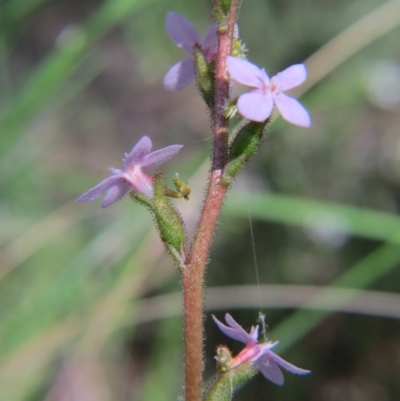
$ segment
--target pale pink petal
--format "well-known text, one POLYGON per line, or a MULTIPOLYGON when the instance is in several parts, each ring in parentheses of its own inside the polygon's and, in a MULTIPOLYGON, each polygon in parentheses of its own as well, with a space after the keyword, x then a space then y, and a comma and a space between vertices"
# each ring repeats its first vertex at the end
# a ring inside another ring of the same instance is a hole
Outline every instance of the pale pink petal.
POLYGON ((154 197, 153 196, 153 184, 151 178, 147 174, 143 172, 139 166, 137 166, 131 171, 124 173, 124 177, 127 182, 132 185, 133 188, 138 192, 150 198, 154 197))
MULTIPOLYGON (((212 315, 214 321, 222 332, 229 337, 235 340, 240 341, 246 344, 249 340, 249 338, 252 343, 254 341, 253 340, 245 330, 239 326, 241 330, 237 330, 236 328, 232 328, 227 326, 222 323, 213 315, 213 317, 212 315)), ((227 314, 225 317, 226 319, 227 314)))
POLYGON ((203 40, 202 41, 202 48, 205 49, 213 49, 217 44, 217 24, 213 24, 208 30, 203 40))
POLYGON ((101 204, 101 208, 105 208, 109 206, 119 200, 123 198, 132 188, 127 182, 123 181, 119 181, 109 188, 101 204))
POLYGON ((232 79, 238 82, 245 85, 257 88, 262 88, 265 83, 263 81, 264 77, 261 70, 255 65, 246 60, 231 56, 227 56, 227 67, 232 79))
POLYGON ((274 95, 274 100, 277 107, 283 118, 289 122, 293 124, 305 127, 309 127, 311 124, 311 120, 309 115, 307 111, 297 100, 286 95, 282 93, 278 95, 274 95))
POLYGON ((295 374, 302 375, 310 373, 310 371, 296 367, 295 365, 291 364, 272 352, 269 352, 269 356, 271 360, 273 360, 277 363, 283 368, 288 371, 295 374))
POLYGON ((263 357, 258 360, 257 361, 257 366, 260 371, 264 376, 266 378, 274 383, 278 385, 283 385, 284 381, 284 377, 278 365, 275 361, 271 360, 266 356, 268 355, 264 355, 263 357))
POLYGON ((141 166, 144 170, 156 167, 167 161, 177 154, 181 149, 184 145, 172 145, 153 152, 144 157, 141 166))
POLYGON ((167 32, 171 38, 176 44, 177 46, 182 48, 188 52, 188 53, 192 54, 194 49, 195 43, 200 44, 201 40, 195 28, 190 21, 181 15, 177 13, 172 12, 168 12, 166 19, 166 28, 167 32))
POLYGON ((304 64, 296 64, 282 71, 272 78, 272 81, 275 81, 279 86, 282 91, 285 91, 301 84, 305 81, 307 77, 307 73, 306 68, 304 64))
POLYGON ((262 122, 271 116, 273 108, 273 100, 271 94, 265 95, 258 92, 251 92, 243 94, 239 98, 237 104, 238 110, 241 115, 247 119, 253 121, 262 122))
POLYGON ((144 157, 145 156, 150 153, 152 146, 152 142, 150 138, 146 136, 143 136, 136 145, 132 148, 131 152, 127 155, 126 156, 124 163, 125 167, 136 164, 141 161, 144 157))
POLYGON ((114 175, 110 177, 109 177, 102 181, 97 185, 86 192, 77 198, 76 201, 81 202, 91 201, 96 199, 99 197, 112 186, 119 182, 122 179, 120 175, 114 175))
POLYGON ((187 86, 194 80, 195 76, 195 69, 193 59, 191 56, 185 58, 177 63, 172 67, 170 69, 165 76, 163 81, 164 89, 172 91, 181 90, 187 86))

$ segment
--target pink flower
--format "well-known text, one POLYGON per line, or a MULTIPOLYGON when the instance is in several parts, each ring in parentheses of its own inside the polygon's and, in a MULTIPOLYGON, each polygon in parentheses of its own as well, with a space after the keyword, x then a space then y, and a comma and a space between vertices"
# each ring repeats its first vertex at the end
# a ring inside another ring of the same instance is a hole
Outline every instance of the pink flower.
POLYGON ((310 373, 310 371, 299 368, 287 362, 270 350, 278 345, 278 341, 272 342, 258 343, 258 332, 259 326, 253 326, 248 334, 229 314, 225 314, 226 323, 230 326, 223 325, 214 315, 213 319, 223 333, 232 338, 246 344, 245 348, 232 360, 231 369, 249 361, 253 364, 255 364, 264 377, 278 385, 284 384, 284 377, 280 368, 287 370, 292 373, 302 375, 310 373))
POLYGON ((242 84, 255 88, 249 92, 241 95, 238 100, 237 105, 239 113, 248 120, 263 122, 272 115, 274 102, 284 119, 293 124, 306 127, 311 125, 310 117, 306 109, 295 99, 286 95, 283 92, 299 85, 305 81, 307 73, 304 64, 297 64, 288 68, 274 76, 270 79, 265 70, 260 68, 246 60, 231 56, 227 57, 227 67, 232 79, 242 84))
POLYGON ((125 154, 124 165, 122 170, 113 168, 109 168, 113 175, 107 178, 75 200, 80 202, 91 201, 96 199, 101 196, 103 192, 107 192, 101 205, 102 208, 107 207, 119 200, 133 189, 149 198, 153 198, 153 185, 151 177, 144 173, 144 170, 150 169, 158 166, 167 161, 179 152, 183 145, 172 145, 150 153, 152 147, 152 143, 149 137, 143 136, 133 148, 129 154, 125 154))
POLYGON ((195 46, 199 46, 205 55, 208 62, 214 61, 217 40, 217 36, 216 32, 217 28, 216 24, 212 24, 202 41, 197 31, 191 23, 183 16, 177 13, 169 12, 166 18, 166 29, 168 34, 178 47, 183 48, 189 55, 171 67, 165 76, 163 82, 165 89, 172 91, 183 89, 191 83, 195 77, 195 69, 193 57, 195 46))

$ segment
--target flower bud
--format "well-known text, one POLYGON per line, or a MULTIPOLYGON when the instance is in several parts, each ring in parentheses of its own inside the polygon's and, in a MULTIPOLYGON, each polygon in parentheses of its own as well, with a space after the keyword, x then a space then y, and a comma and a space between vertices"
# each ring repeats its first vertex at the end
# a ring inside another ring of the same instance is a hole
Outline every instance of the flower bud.
POLYGON ((223 15, 227 15, 229 12, 231 8, 232 2, 232 0, 214 0, 214 12, 218 12, 218 14, 220 13, 223 15))
POLYGON ((196 46, 194 50, 194 60, 196 72, 196 77, 197 85, 199 89, 204 100, 210 109, 212 108, 214 100, 214 86, 215 74, 213 68, 213 63, 209 63, 205 55, 199 46, 196 46))
POLYGON ((154 214, 157 226, 162 240, 166 246, 168 251, 177 262, 181 264, 182 260, 176 257, 181 254, 186 242, 186 231, 181 216, 177 210, 169 201, 165 195, 166 186, 164 177, 162 173, 158 173, 153 176, 154 182, 154 197, 152 201, 152 210, 154 214))
POLYGON ((186 231, 181 216, 174 206, 170 203, 166 195, 166 186, 163 174, 161 171, 153 176, 154 190, 154 196, 152 200, 140 193, 133 191, 130 192, 130 198, 148 208, 154 216, 157 228, 160 234, 161 239, 164 243, 167 249, 180 268, 184 268, 184 257, 183 253, 186 242, 186 231))
MULTIPOLYGON (((233 369, 231 369, 226 365, 227 370, 221 368, 221 361, 218 360, 219 356, 218 354, 223 348, 222 356, 223 360, 226 356, 225 351, 227 347, 220 347, 217 351, 217 365, 220 372, 205 391, 203 398, 204 401, 231 401, 235 390, 251 378, 256 375, 258 371, 257 368, 250 363, 245 363, 233 369)), ((224 365, 223 361, 222 365, 224 365)))
POLYGON ((232 178, 238 174, 250 158, 256 151, 264 139, 266 132, 266 128, 270 120, 269 118, 266 121, 261 123, 255 122, 249 122, 240 128, 229 148, 229 159, 224 171, 223 181, 225 185, 229 185, 232 178))

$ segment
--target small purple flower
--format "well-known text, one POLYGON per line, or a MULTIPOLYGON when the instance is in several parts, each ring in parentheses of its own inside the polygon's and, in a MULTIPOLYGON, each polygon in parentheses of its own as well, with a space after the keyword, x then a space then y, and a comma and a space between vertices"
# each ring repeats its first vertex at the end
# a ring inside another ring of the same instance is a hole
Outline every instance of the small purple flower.
POLYGON ((150 153, 152 147, 152 143, 149 137, 143 136, 133 148, 129 154, 125 154, 124 165, 122 170, 113 168, 109 168, 113 175, 107 178, 75 200, 80 202, 91 201, 96 199, 101 196, 103 192, 107 192, 101 205, 104 209, 120 199, 133 189, 149 198, 153 198, 153 187, 152 178, 145 173, 144 170, 150 169, 158 166, 167 161, 179 152, 183 145, 172 145, 150 153))
POLYGON ((227 67, 232 79, 242 84, 255 88, 249 92, 241 95, 238 100, 237 105, 240 114, 247 119, 252 121, 263 122, 272 115, 274 102, 284 119, 293 124, 306 127, 311 126, 311 119, 306 109, 295 99, 286 95, 283 92, 299 85, 305 81, 307 76, 307 72, 304 64, 297 64, 287 68, 270 79, 265 70, 260 68, 246 60, 231 56, 227 57, 227 67))
POLYGON ((212 24, 202 41, 194 26, 184 17, 178 13, 168 12, 166 19, 166 29, 168 34, 178 47, 183 48, 189 55, 171 67, 165 76, 163 82, 165 89, 172 91, 183 89, 191 83, 195 77, 195 69, 193 57, 195 46, 199 46, 204 54, 208 62, 214 61, 217 39, 217 28, 216 24, 212 24))
POLYGON ((213 318, 221 331, 229 337, 246 344, 245 348, 235 357, 233 358, 231 368, 232 369, 242 364, 250 361, 251 364, 255 364, 264 377, 278 385, 284 384, 284 377, 281 371, 280 367, 292 373, 302 375, 310 373, 310 371, 299 368, 287 362, 270 350, 278 345, 278 341, 274 342, 268 341, 264 343, 258 343, 258 334, 259 326, 253 326, 248 334, 229 314, 225 314, 226 323, 230 326, 223 325, 214 315, 213 318))

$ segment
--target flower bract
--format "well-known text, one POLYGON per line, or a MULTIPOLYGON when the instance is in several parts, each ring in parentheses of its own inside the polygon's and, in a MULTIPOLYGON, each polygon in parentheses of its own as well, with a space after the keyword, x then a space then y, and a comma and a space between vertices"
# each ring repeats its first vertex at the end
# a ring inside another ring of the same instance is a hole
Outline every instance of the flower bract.
POLYGON ((255 88, 250 91, 239 96, 237 103, 238 111, 242 116, 251 121, 262 122, 271 116, 274 104, 275 104, 283 118, 289 122, 296 125, 307 127, 311 125, 311 120, 308 112, 297 100, 285 94, 284 92, 299 85, 305 81, 307 76, 307 72, 304 64, 297 64, 289 67, 271 78, 270 79, 265 70, 260 68, 246 60, 228 55, 227 62, 227 67, 232 79, 241 84, 255 88))
POLYGON ((289 363, 270 350, 279 343, 269 341, 262 343, 258 343, 258 336, 259 326, 253 326, 248 334, 229 314, 225 314, 226 325, 222 323, 213 315, 213 319, 221 331, 229 337, 246 344, 245 348, 232 360, 231 369, 248 362, 252 365, 256 365, 259 371, 269 380, 278 385, 284 384, 284 377, 280 368, 282 368, 292 373, 302 375, 310 373, 310 371, 299 368, 289 363))
POLYGON ((182 89, 189 85, 195 78, 195 69, 193 57, 195 46, 199 46, 209 63, 215 58, 215 50, 217 41, 216 24, 212 25, 207 32, 203 40, 201 39, 197 31, 190 21, 178 13, 169 12, 166 17, 166 28, 167 32, 176 45, 186 51, 189 55, 171 67, 165 76, 163 82, 165 89, 173 91, 182 89))
POLYGON ((112 175, 101 182, 80 196, 76 200, 80 202, 91 201, 96 199, 106 192, 106 194, 101 205, 102 208, 107 207, 119 200, 132 190, 136 191, 150 198, 153 198, 153 187, 152 178, 145 173, 144 171, 158 166, 167 161, 178 153, 183 145, 172 145, 153 152, 151 153, 152 143, 149 137, 143 136, 133 148, 129 154, 125 154, 124 165, 122 170, 110 168, 112 175))

